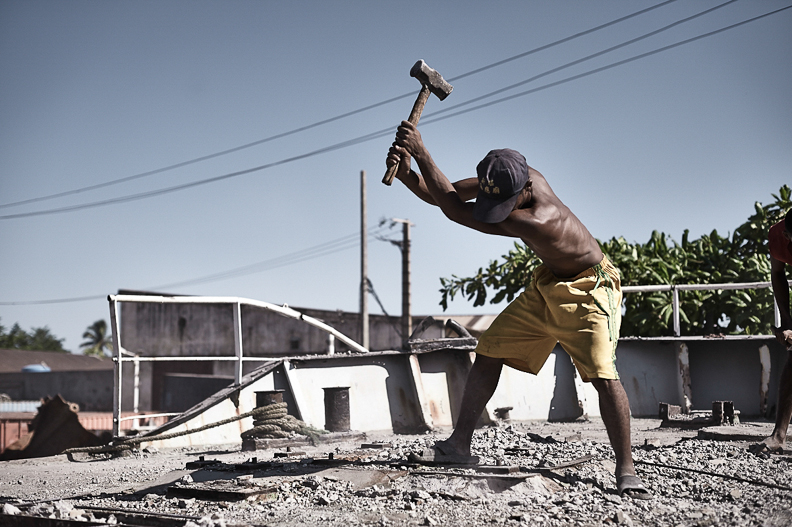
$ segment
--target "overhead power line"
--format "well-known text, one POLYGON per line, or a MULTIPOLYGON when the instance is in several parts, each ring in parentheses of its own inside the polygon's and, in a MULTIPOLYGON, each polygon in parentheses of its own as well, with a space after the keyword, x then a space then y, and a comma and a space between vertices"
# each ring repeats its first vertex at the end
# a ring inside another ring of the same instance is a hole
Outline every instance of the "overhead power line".
MULTIPOLYGON (((666 46, 626 59, 551 83, 539 87, 514 94, 453 113, 433 118, 425 119, 422 124, 429 124, 457 116, 511 100, 570 82, 635 61, 708 37, 778 13, 792 8, 791 5, 786 7, 704 34, 666 46)), ((434 112, 434 115, 442 112, 434 112)))
POLYGON ((433 112, 430 116, 446 113, 460 107, 469 105, 479 101, 510 90, 529 83, 571 67, 593 59, 621 48, 623 48, 671 29, 677 26, 695 19, 727 6, 739 0, 730 0, 726 2, 672 23, 650 32, 616 45, 567 63, 563 65, 546 71, 529 78, 452 106, 447 106, 437 111, 433 112))
MULTIPOLYGON (((103 188, 180 168, 239 151, 302 132, 380 107, 408 97, 414 96, 415 92, 409 92, 370 105, 271 136, 235 147, 152 170, 101 183, 48 195, 2 204, 0 208, 16 206, 58 198, 103 188)), ((501 60, 453 77, 449 77, 447 81, 451 82, 480 73, 513 61, 551 48, 622 22, 674 2, 678 0, 666 0, 666 1, 595 27, 501 60)))
MULTIPOLYGON (((0 216, 0 220, 4 220, 68 212, 112 204, 142 199, 202 185, 254 172, 332 151, 344 148, 389 135, 393 133, 393 126, 384 129, 302 154, 271 163, 247 169, 172 187, 77 205, 31 212, 5 215, 0 216)), ((439 117, 432 117, 450 110, 446 109, 429 114, 422 120, 422 124, 429 124, 504 102, 563 84, 663 52, 779 13, 792 7, 789 6, 694 37, 626 59, 532 89, 439 117)), ((492 95, 490 94, 478 97, 478 101, 492 95)), ((461 103, 451 108, 457 108, 467 103, 461 103)), ((491 93, 501 93, 500 89, 491 93)))
MULTIPOLYGON (((360 233, 355 233, 346 236, 291 253, 240 267, 187 280, 145 288, 149 290, 161 290, 217 281, 267 271, 321 257, 358 247, 359 245, 360 233)), ((108 295, 91 295, 87 296, 31 301, 0 301, 0 306, 56 304, 105 299, 108 295)), ((375 239, 388 226, 379 226, 370 228, 367 237, 375 239)))

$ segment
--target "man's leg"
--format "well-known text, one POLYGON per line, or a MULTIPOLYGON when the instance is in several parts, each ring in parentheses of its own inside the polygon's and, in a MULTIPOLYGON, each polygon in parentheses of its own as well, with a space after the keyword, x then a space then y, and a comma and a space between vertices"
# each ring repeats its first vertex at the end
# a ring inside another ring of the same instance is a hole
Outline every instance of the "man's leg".
POLYGON ((616 478, 627 475, 636 475, 631 452, 630 431, 630 414, 628 398, 620 381, 607 379, 592 379, 592 383, 598 392, 601 415, 607 431, 609 439, 616 457, 616 478))
POLYGON ((446 455, 457 454, 469 456, 473 432, 486 404, 492 396, 497 386, 503 365, 503 359, 490 357, 477 354, 475 361, 469 373, 464 390, 459 416, 454 431, 448 439, 437 443, 437 447, 446 455))
POLYGON ((760 444, 766 445, 769 450, 773 451, 782 450, 785 446, 785 442, 789 425, 792 418, 792 353, 789 353, 779 381, 779 392, 777 408, 777 417, 773 433, 760 444))

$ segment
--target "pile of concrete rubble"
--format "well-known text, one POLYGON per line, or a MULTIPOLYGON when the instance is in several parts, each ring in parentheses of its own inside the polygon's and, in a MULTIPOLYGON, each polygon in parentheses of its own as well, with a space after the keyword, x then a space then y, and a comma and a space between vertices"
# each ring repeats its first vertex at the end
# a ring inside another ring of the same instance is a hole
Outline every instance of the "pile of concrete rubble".
POLYGON ((86 456, 71 463, 64 456, 6 462, 0 484, 4 513, 79 522, 85 524, 221 526, 244 525, 292 526, 303 525, 604 525, 664 525, 681 526, 736 525, 792 526, 792 455, 749 454, 745 442, 699 440, 695 432, 656 429, 657 420, 636 420, 633 432, 638 473, 655 496, 646 502, 617 496, 613 475, 614 459, 601 422, 515 424, 476 431, 473 454, 482 457, 478 467, 429 467, 410 464, 408 454, 427 448, 442 435, 368 437, 368 441, 270 452, 243 452, 234 446, 227 451, 191 449, 169 452, 139 451, 125 457, 107 458, 86 456))

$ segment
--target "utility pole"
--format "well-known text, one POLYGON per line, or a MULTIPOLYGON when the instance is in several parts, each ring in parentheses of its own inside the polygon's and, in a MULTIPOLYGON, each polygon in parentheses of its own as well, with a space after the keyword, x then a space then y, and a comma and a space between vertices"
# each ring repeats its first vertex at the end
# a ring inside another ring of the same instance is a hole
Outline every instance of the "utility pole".
POLYGON ((411 301, 411 281, 410 258, 410 226, 412 225, 409 220, 392 218, 393 223, 402 223, 402 243, 399 245, 402 252, 402 310, 401 325, 403 344, 405 346, 412 332, 411 301))
POLYGON ((367 212, 366 189, 366 172, 361 169, 361 270, 360 293, 360 331, 361 339, 360 343, 364 348, 369 349, 369 324, 368 301, 367 253, 367 212))

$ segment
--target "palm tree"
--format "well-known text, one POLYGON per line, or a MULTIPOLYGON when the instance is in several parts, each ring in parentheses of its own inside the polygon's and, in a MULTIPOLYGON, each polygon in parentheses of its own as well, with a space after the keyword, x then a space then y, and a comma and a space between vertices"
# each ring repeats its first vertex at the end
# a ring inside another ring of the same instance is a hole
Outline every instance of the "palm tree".
POLYGON ((84 348, 83 355, 103 356, 111 354, 113 349, 112 340, 107 334, 107 325, 104 319, 100 319, 89 326, 82 336, 86 341, 80 344, 80 348, 84 348))

